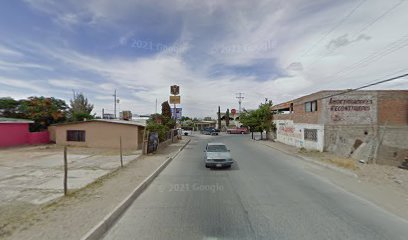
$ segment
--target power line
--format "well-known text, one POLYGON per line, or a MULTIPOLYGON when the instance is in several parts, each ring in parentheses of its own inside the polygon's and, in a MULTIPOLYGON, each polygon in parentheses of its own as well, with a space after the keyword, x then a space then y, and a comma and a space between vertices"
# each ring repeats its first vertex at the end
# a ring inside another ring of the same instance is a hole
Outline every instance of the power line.
MULTIPOLYGON (((400 0, 400 1, 393 5, 380 15, 377 17, 372 21, 366 25, 356 33, 355 34, 355 38, 359 34, 367 29, 383 18, 391 12, 400 5, 406 1, 407 0, 400 0)), ((330 55, 332 53, 336 50, 334 49, 332 49, 332 50, 322 56, 323 57, 317 58, 313 63, 312 61, 311 67, 313 67, 318 62, 319 62, 330 55)), ((393 44, 392 42, 391 44, 393 44)))
POLYGON ((387 15, 395 9, 400 5, 406 1, 407 0, 401 0, 395 4, 388 9, 379 16, 372 21, 368 24, 366 25, 360 30, 356 33, 358 34, 364 31, 373 25, 387 15))
POLYGON ((301 57, 305 56, 313 49, 330 34, 333 32, 345 22, 348 18, 352 16, 357 9, 360 8, 363 3, 367 1, 368 0, 362 0, 343 18, 333 27, 327 32, 317 41, 301 55, 301 57))
MULTIPOLYGON (((367 84, 357 88, 351 89, 338 93, 323 97, 312 100, 309 101, 317 101, 345 94, 359 90, 373 86, 388 82, 403 78, 408 76, 408 72, 404 74, 400 75, 382 80, 372 83, 367 84)), ((303 102, 301 103, 300 103, 293 104, 297 106, 302 105, 305 103, 303 102)), ((292 101, 288 101, 286 102, 290 102, 292 101)))
POLYGON ((332 75, 330 76, 332 77, 338 75, 344 75, 348 73, 348 74, 368 65, 379 60, 385 56, 386 56, 400 49, 408 46, 408 34, 389 44, 382 49, 364 58, 359 61, 354 63, 332 75))
POLYGON ((352 89, 339 93, 324 97, 315 100, 320 100, 328 98, 335 96, 341 95, 355 91, 363 89, 369 87, 377 85, 388 82, 393 81, 398 79, 403 78, 408 76, 408 73, 407 73, 394 77, 383 80, 368 84, 362 86, 357 88, 352 89))
MULTIPOLYGON (((364 31, 386 16, 387 15, 400 5, 406 1, 404 0, 400 0, 400 1, 393 5, 389 8, 384 11, 386 12, 384 12, 366 25, 356 33, 355 34, 356 38, 358 34, 364 31)), ((312 67, 318 62, 319 62, 328 56, 329 56, 329 54, 333 53, 335 49, 332 49, 332 50, 325 54, 321 57, 317 59, 312 63, 311 67, 312 67)))

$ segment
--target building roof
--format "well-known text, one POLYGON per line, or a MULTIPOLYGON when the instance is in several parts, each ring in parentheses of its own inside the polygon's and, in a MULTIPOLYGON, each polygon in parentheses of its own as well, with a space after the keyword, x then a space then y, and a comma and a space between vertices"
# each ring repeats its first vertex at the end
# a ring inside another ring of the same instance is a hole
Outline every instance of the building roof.
POLYGON ((34 123, 34 121, 26 119, 9 118, 0 117, 0 123, 34 123))
POLYGON ((77 124, 94 122, 101 122, 119 124, 132 125, 142 127, 146 127, 146 124, 141 122, 131 121, 122 120, 114 119, 94 119, 90 120, 82 121, 70 122, 55 124, 52 125, 54 126, 64 125, 77 124))
POLYGON ((375 92, 380 93, 390 93, 390 94, 398 92, 403 92, 408 94, 408 90, 361 90, 355 91, 351 89, 344 89, 342 90, 323 90, 306 95, 281 103, 272 106, 270 110, 277 110, 287 108, 289 108, 291 103, 296 103, 301 102, 308 98, 315 96, 320 96, 315 98, 317 100, 321 99, 322 95, 328 95, 323 97, 330 97, 331 95, 336 96, 349 93, 371 93, 375 92))

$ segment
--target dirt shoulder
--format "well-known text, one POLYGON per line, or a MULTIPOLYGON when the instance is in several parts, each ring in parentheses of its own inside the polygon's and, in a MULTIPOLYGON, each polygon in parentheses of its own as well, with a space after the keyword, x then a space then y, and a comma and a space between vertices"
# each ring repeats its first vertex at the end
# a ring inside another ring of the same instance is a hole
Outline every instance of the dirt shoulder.
POLYGON ((0 238, 9 239, 79 239, 107 215, 111 211, 137 186, 156 169, 168 158, 172 156, 189 140, 185 138, 179 142, 172 144, 153 155, 139 157, 137 160, 131 162, 126 166, 105 176, 84 188, 70 194, 69 196, 58 199, 49 204, 27 207, 24 210, 15 212, 11 211, 6 215, 0 216, 0 238))
POLYGON ((352 193, 398 216, 408 220, 408 170, 401 169, 397 167, 371 164, 363 164, 353 159, 340 157, 330 153, 324 152, 309 151, 301 150, 295 147, 287 145, 282 143, 269 141, 259 141, 259 143, 298 157, 311 163, 307 169, 317 175, 322 177, 347 191, 352 193))

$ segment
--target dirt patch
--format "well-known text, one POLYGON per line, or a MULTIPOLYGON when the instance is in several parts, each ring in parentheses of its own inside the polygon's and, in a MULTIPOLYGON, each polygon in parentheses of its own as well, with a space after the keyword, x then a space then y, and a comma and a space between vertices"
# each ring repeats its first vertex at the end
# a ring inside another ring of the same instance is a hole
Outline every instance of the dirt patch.
POLYGON ((40 239, 44 240, 53 239, 79 239, 120 203, 129 193, 169 157, 173 155, 187 140, 184 140, 176 144, 173 144, 154 155, 140 157, 135 161, 131 161, 128 165, 109 174, 101 178, 82 189, 70 192, 69 196, 60 198, 47 204, 37 205, 8 205, 9 209, 3 211, 0 217, 0 239, 40 239))
POLYGON ((356 160, 349 158, 340 157, 329 153, 324 152, 312 151, 308 151, 304 149, 302 149, 298 151, 300 155, 313 158, 317 160, 332 164, 339 167, 351 170, 356 170, 358 169, 358 165, 356 160))
POLYGON ((371 164, 360 164, 359 168, 356 172, 361 179, 372 182, 378 184, 389 184, 402 189, 408 193, 408 170, 392 166, 388 166, 371 164))

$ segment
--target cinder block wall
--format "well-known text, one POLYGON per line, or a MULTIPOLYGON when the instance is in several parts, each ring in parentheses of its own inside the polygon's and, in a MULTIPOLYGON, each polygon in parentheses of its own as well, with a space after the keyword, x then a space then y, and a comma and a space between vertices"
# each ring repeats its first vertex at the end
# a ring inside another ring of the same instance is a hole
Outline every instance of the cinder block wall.
POLYGON ((381 92, 381 90, 378 94, 378 123, 381 125, 385 125, 408 126, 408 91, 393 91, 381 92))

